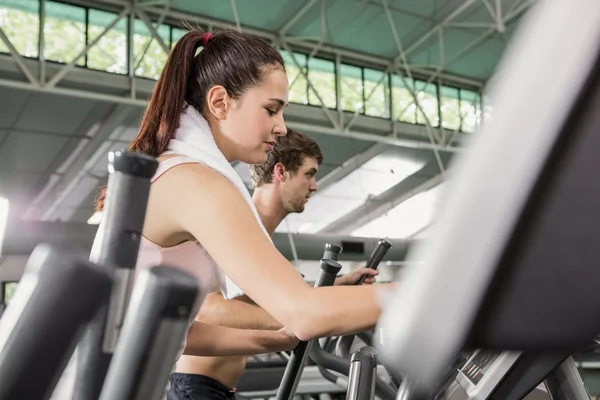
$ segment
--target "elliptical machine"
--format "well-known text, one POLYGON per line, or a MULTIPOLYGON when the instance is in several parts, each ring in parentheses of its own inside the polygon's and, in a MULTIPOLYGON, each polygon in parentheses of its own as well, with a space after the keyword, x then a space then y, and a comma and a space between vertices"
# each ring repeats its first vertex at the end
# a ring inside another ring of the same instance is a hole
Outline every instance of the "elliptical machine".
POLYGON ((409 267, 401 289, 391 296, 378 325, 383 341, 378 345, 384 364, 406 378, 409 395, 402 398, 426 399, 447 365, 461 350, 477 350, 460 371, 457 380, 471 399, 521 399, 542 384, 551 399, 590 399, 570 355, 590 345, 600 330, 600 298, 597 293, 600 271, 597 267, 600 226, 594 222, 600 214, 600 182, 597 178, 600 143, 600 3, 596 1, 547 0, 534 5, 522 24, 500 67, 503 71, 492 88, 491 95, 495 101, 493 118, 472 140, 471 148, 454 165, 454 180, 448 187, 447 198, 430 237, 411 251, 407 259, 425 261, 417 268, 409 267))
POLYGON ((135 284, 132 280, 138 252, 151 178, 158 165, 155 159, 141 154, 116 151, 109 153, 109 178, 103 219, 90 261, 86 253, 67 246, 39 245, 30 256, 18 288, 0 323, 0 400, 25 399, 48 399, 53 395, 70 359, 77 360, 75 378, 66 380, 64 391, 55 394, 55 398, 81 400, 159 400, 163 396, 178 349, 185 337, 197 296, 201 294, 196 279, 189 274, 171 267, 157 266, 140 273, 135 284))

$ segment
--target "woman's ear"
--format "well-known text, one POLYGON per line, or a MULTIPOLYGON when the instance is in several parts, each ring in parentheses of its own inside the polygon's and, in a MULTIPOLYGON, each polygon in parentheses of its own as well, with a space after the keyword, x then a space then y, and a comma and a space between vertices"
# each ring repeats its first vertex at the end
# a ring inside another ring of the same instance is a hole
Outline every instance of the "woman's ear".
POLYGON ((225 120, 227 116, 228 106, 231 100, 227 92, 224 87, 219 85, 214 85, 209 91, 207 95, 207 104, 209 112, 216 118, 220 120, 225 120))

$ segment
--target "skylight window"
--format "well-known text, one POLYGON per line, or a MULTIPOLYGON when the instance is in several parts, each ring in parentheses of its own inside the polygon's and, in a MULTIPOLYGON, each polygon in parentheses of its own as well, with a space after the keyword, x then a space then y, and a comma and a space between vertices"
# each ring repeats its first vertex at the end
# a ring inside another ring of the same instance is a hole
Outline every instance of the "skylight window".
MULTIPOLYGON (((401 153, 401 149, 391 148, 373 158, 339 181, 316 193, 307 204, 303 213, 289 215, 284 222, 289 222, 290 232, 308 233, 312 234, 317 233, 335 221, 364 204, 367 199, 378 196, 405 179, 423 167, 425 162, 405 157, 401 153)), ((281 224, 277 231, 283 232, 287 231, 286 224, 281 224)))

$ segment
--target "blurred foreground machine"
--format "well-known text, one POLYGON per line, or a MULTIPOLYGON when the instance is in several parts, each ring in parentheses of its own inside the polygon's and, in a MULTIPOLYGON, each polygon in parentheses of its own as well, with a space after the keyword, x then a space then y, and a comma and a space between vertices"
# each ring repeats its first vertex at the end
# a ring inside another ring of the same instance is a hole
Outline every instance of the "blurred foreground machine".
POLYGON ((490 93, 494 106, 494 116, 477 135, 468 151, 455 165, 445 201, 431 236, 410 252, 408 259, 423 261, 424 265, 409 267, 401 288, 390 297, 379 324, 383 344, 377 345, 384 364, 404 376, 406 391, 400 391, 398 399, 428 398, 447 367, 462 350, 476 351, 458 374, 457 382, 472 399, 520 399, 542 383, 552 399, 589 399, 570 355, 575 351, 589 346, 600 331, 599 260, 600 214, 600 156, 600 3, 596 0, 549 0, 536 3, 518 31, 499 69, 502 73, 497 78, 490 93))

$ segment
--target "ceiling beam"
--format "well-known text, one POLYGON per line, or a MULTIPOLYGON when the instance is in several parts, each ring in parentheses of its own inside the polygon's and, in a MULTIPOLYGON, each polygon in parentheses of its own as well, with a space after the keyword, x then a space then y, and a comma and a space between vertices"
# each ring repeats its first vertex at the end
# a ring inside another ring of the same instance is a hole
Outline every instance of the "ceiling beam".
POLYGON ((288 126, 301 131, 312 131, 323 134, 378 143, 400 147, 412 148, 416 149, 435 150, 452 153, 465 151, 465 148, 461 147, 436 144, 423 141, 410 140, 394 137, 394 134, 380 135, 375 135, 357 130, 339 130, 323 126, 317 126, 313 124, 300 122, 286 122, 288 126))
POLYGON ((285 36, 288 30, 292 28, 294 24, 312 8, 319 0, 310 0, 303 5, 299 10, 295 12, 292 18, 286 21, 279 31, 278 36, 285 36))
MULTIPOLYGON (((467 0, 455 9, 447 16, 441 21, 432 28, 426 32, 421 35, 420 38, 414 41, 411 41, 411 45, 407 47, 404 51, 404 56, 407 57, 418 48, 427 41, 430 37, 434 35, 448 23, 452 21, 468 9, 474 4, 477 3, 481 4, 481 0, 467 0)), ((394 60, 395 63, 400 62, 402 58, 402 54, 399 54, 394 60)))

